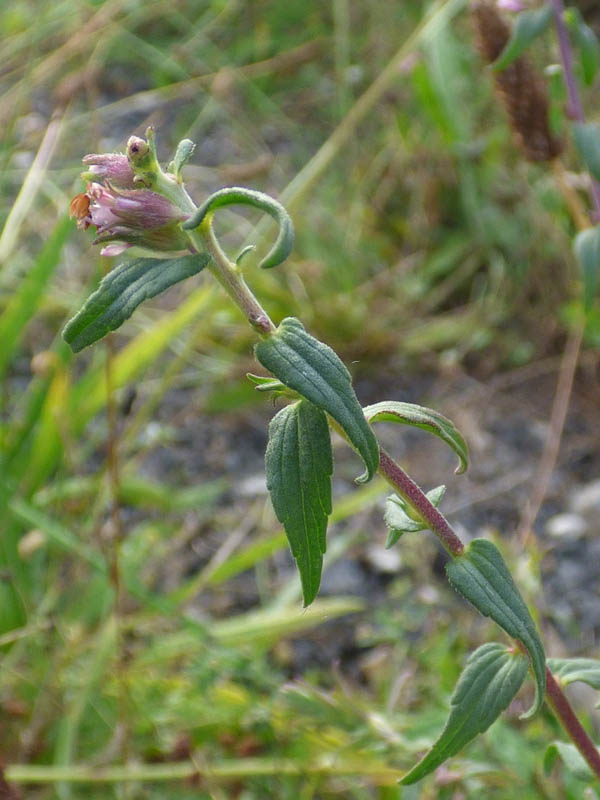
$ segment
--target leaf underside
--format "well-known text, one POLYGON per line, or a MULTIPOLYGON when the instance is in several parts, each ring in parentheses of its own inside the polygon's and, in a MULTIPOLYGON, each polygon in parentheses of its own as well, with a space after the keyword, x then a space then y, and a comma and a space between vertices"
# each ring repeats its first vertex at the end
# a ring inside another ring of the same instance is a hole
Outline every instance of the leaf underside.
MULTIPOLYGON (((398 495, 394 494, 387 498, 384 516, 384 521, 388 529, 388 535, 385 547, 389 549, 406 533, 417 532, 429 529, 429 523, 420 518, 412 508, 398 495)), ((444 496, 446 487, 442 485, 429 491, 426 495, 432 504, 437 508, 444 496)))
POLYGON ((266 453, 266 466, 267 484, 275 512, 285 531, 300 573, 305 607, 316 597, 320 583, 323 559, 326 547, 326 532, 328 517, 331 512, 331 478, 333 464, 329 429, 325 413, 307 400, 302 400, 285 407, 274 417, 269 426, 269 440, 266 453))
POLYGON ((547 660, 547 666, 563 687, 574 682, 582 682, 587 684, 596 690, 600 690, 600 660, 585 658, 573 658, 567 659, 553 658, 547 660))
POLYGON ((536 684, 536 691, 533 707, 521 718, 528 718, 538 711, 543 701, 546 685, 545 660, 545 652, 534 622, 498 549, 491 541, 483 539, 474 539, 462 553, 447 564, 446 571, 451 585, 484 615, 491 618, 511 636, 521 641, 529 653, 536 684))
POLYGON ((294 318, 286 318, 281 323, 276 332, 255 345, 255 354, 258 361, 285 385, 294 390, 331 416, 341 427, 365 463, 366 473, 360 478, 360 482, 371 479, 377 469, 379 461, 379 450, 377 441, 365 418, 352 386, 350 374, 335 352, 329 347, 307 333, 300 321, 294 318))
POLYGON ((451 699, 451 709, 444 730, 429 752, 400 782, 405 785, 417 782, 435 769, 447 759, 457 754, 467 743, 486 730, 508 706, 522 684, 528 669, 528 660, 523 654, 510 652, 505 645, 491 642, 483 645, 470 655, 458 681, 451 699))
POLYGON ((365 416, 370 423, 379 422, 394 422, 419 428, 435 435, 447 444, 458 456, 459 464, 456 470, 457 475, 465 472, 468 465, 468 448, 466 442, 451 420, 434 410, 416 404, 394 401, 386 401, 368 406, 363 409, 365 416))
POLYGON ((78 352, 102 338, 108 333, 120 327, 133 313, 142 302, 159 294, 174 284, 200 272, 208 263, 210 259, 206 253, 170 259, 140 258, 119 265, 104 277, 97 289, 88 299, 80 310, 66 325, 62 336, 74 352, 78 352))

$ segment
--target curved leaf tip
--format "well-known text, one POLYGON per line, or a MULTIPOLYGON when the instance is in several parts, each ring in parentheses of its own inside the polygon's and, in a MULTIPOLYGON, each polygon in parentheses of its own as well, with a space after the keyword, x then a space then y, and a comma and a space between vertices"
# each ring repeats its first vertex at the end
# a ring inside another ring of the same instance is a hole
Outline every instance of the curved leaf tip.
POLYGON ((363 408, 366 419, 371 423, 378 422, 391 422, 408 425, 419 428, 435 435, 448 445, 458 457, 458 466, 455 470, 456 474, 463 474, 467 469, 469 456, 467 443, 452 421, 433 409, 410 403, 395 401, 384 401, 363 408))
POLYGON ((208 214, 221 207, 240 204, 252 206, 269 214, 280 225, 276 241, 272 248, 260 264, 261 268, 266 269, 277 266, 287 259, 293 247, 294 241, 294 230, 292 220, 283 205, 273 198, 261 192, 240 187, 228 187, 220 190, 212 194, 181 227, 185 229, 194 229, 204 221, 208 214))

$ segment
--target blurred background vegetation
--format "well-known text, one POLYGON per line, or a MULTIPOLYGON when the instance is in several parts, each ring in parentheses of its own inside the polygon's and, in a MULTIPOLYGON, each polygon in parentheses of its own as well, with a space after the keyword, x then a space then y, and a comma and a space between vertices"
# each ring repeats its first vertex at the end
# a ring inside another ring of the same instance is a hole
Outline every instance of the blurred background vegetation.
MULTIPOLYGON (((122 151, 128 136, 154 124, 164 163, 184 136, 198 143, 186 180, 196 201, 225 184, 259 188, 283 200, 294 219, 298 240, 291 260, 272 273, 259 273, 251 256, 247 278, 275 320, 294 313, 350 365, 363 404, 385 398, 427 402, 455 419, 473 447, 472 477, 454 479, 451 459, 417 435, 391 432, 390 445, 425 488, 448 482, 451 514, 472 534, 504 535, 503 549, 538 611, 552 655, 591 654, 600 625, 568 609, 558 617, 540 589, 540 575, 555 568, 558 555, 544 538, 523 553, 511 538, 541 446, 565 333, 576 312, 571 223, 548 168, 523 162, 473 44, 466 0, 442 2, 166 0, 12 0, 0 8, 0 377, 0 647, 0 756, 14 789, 4 789, 7 798, 381 798, 580 798, 583 784, 557 770, 547 777, 541 767, 544 744, 558 734, 549 714, 526 724, 517 721, 529 698, 519 699, 483 739, 419 786, 400 789, 395 782, 439 733, 466 652, 491 636, 492 627, 472 615, 445 584, 442 557, 429 536, 413 536, 387 552, 381 511, 387 488, 380 482, 355 490, 356 460, 338 442, 333 525, 321 598, 303 612, 294 567, 266 496, 262 462, 271 408, 246 380, 254 335, 209 278, 194 278, 143 307, 110 341, 73 358, 60 337, 62 327, 109 266, 67 217, 70 198, 82 189, 80 158, 88 152, 122 151), (114 770, 102 784, 72 782, 80 768, 114 770)), ((566 451, 564 481, 589 481, 598 474, 597 405, 600 308, 591 315, 566 451)), ((263 253, 274 230, 252 213, 223 211, 218 222, 233 251, 251 240, 263 253)), ((551 36, 533 51, 541 67, 557 58, 551 36)), ((549 76, 556 125, 560 132, 562 84, 549 76)), ((580 10, 595 26, 593 2, 580 10)), ((565 498, 555 489, 555 511, 565 498)))

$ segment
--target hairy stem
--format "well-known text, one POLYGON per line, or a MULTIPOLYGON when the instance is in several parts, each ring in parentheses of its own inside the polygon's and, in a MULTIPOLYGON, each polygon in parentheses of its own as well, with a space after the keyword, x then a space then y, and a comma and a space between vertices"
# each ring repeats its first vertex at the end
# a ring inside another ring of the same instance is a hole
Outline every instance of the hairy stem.
POLYGON ((596 776, 600 779, 600 753, 582 726, 574 712, 566 696, 548 668, 546 672, 547 687, 545 697, 571 739, 596 776))
POLYGON ((198 250, 206 250, 212 258, 208 268, 236 305, 241 309, 251 326, 261 334, 269 334, 275 330, 275 326, 246 283, 239 266, 230 261, 219 244, 214 234, 211 218, 208 214, 205 219, 195 231, 188 231, 189 237, 198 250))

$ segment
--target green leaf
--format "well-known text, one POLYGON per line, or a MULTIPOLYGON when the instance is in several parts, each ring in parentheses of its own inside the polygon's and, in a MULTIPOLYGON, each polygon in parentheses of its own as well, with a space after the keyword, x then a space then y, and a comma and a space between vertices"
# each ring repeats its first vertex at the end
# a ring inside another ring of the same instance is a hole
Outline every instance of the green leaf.
POLYGON ((174 284, 200 272, 210 260, 208 254, 196 254, 173 259, 140 258, 117 266, 102 280, 98 288, 88 299, 82 308, 67 324, 63 332, 63 337, 73 351, 77 352, 105 336, 109 332, 116 329, 133 314, 134 310, 145 300, 156 296, 174 284))
POLYGON ((327 413, 339 424, 365 463, 366 473, 357 480, 363 482, 372 478, 378 467, 379 459, 379 448, 374 435, 366 420, 352 386, 350 375, 336 353, 329 347, 307 333, 300 321, 294 318, 285 318, 276 332, 259 342, 255 347, 255 354, 258 361, 285 385, 297 392, 327 413))
POLYGON ((384 401, 364 408, 363 412, 370 423, 379 422, 393 422, 417 427, 434 434, 447 444, 458 456, 459 463, 455 473, 462 474, 468 466, 468 448, 464 439, 452 422, 437 411, 418 405, 409 403, 392 401, 384 401))
POLYGON ((583 284, 584 306, 586 311, 590 310, 598 288, 598 275, 600 267, 600 225, 579 232, 574 239, 574 252, 582 273, 583 284))
POLYGON ((452 586, 479 610, 485 616, 489 616, 511 636, 521 641, 529 653, 536 683, 536 692, 533 706, 522 718, 528 718, 538 711, 543 701, 546 686, 545 659, 544 648, 533 620, 498 549, 492 542, 484 539, 474 539, 463 552, 448 563, 446 567, 448 578, 452 586))
POLYGON ((554 741, 547 747, 543 761, 544 771, 548 776, 558 757, 560 757, 568 771, 582 781, 588 781, 595 778, 589 766, 574 744, 558 741, 554 741))
POLYGON ((574 37, 579 50, 580 60, 584 82, 588 86, 592 86, 600 64, 600 43, 595 33, 584 21, 579 9, 575 7, 570 7, 565 12, 565 18, 574 37))
MULTIPOLYGON (((386 525, 389 529, 385 547, 388 549, 395 544, 404 533, 416 532, 429 529, 429 524, 420 517, 413 508, 408 505, 399 495, 393 494, 387 498, 384 519, 386 525)), ((446 491, 446 487, 442 485, 429 491, 426 496, 434 506, 438 507, 446 491)))
POLYGON ((547 660, 547 665, 554 676, 563 687, 574 682, 583 682, 595 689, 600 690, 600 660, 581 658, 573 658, 567 659, 553 658, 547 660))
POLYGON ((331 477, 333 466, 329 429, 325 413, 307 400, 302 400, 284 407, 272 420, 269 427, 269 440, 266 453, 266 468, 267 484, 277 518, 283 525, 300 573, 305 607, 316 597, 320 585, 323 557, 326 547, 326 532, 328 517, 331 512, 331 477))
POLYGON ((59 262, 64 244, 72 230, 72 223, 66 218, 58 223, 50 235, 25 276, 9 299, 0 316, 0 377, 2 377, 24 332, 26 326, 35 314, 42 299, 48 283, 59 262))
POLYGON ((528 660, 522 654, 509 651, 505 645, 491 642, 483 645, 471 654, 459 679, 451 700, 451 709, 444 730, 429 752, 399 783, 406 785, 417 782, 435 769, 448 758, 457 754, 467 743, 486 730, 508 706, 520 688, 528 669, 528 660))
POLYGON ((573 127, 573 132, 576 145, 578 152, 586 167, 593 177, 600 181, 600 125, 593 123, 574 122, 573 127))
POLYGON ((512 29, 510 37, 505 47, 492 66, 495 71, 503 70, 518 58, 529 46, 534 40, 546 30, 552 18, 553 12, 551 5, 545 5, 539 9, 520 13, 512 29))
POLYGON ((263 260, 260 265, 264 269, 272 268, 282 263, 289 255, 292 249, 294 241, 294 231, 291 219, 285 208, 273 198, 261 192, 239 187, 228 187, 220 190, 212 194, 194 213, 182 226, 183 229, 193 229, 200 225, 208 215, 218 208, 236 204, 250 205, 269 214, 279 224, 279 231, 275 244, 263 260))

